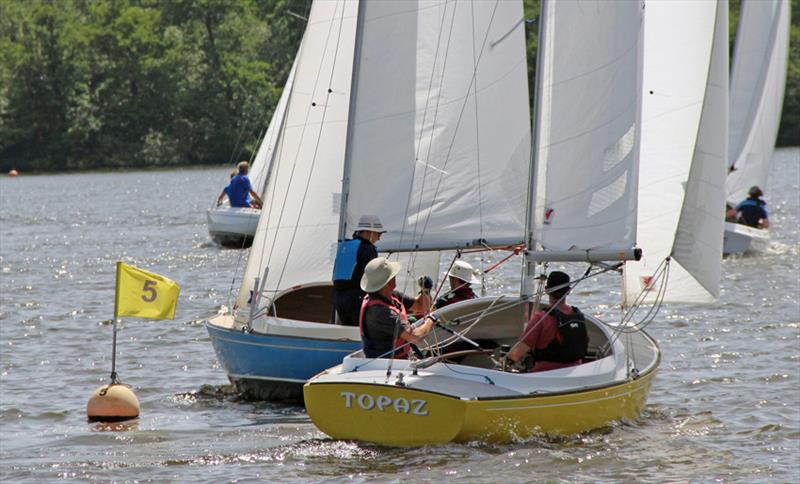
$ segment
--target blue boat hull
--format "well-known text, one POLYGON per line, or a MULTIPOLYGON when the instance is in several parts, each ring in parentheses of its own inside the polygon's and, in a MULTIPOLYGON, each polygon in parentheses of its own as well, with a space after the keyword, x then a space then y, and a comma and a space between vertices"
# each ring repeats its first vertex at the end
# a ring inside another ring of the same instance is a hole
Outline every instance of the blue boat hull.
POLYGON ((278 335, 268 335, 243 332, 216 326, 206 322, 206 327, 208 331, 219 362, 227 373, 230 380, 244 396, 261 400, 292 402, 302 402, 302 385, 310 378, 320 372, 341 363, 344 356, 360 349, 360 342, 344 340, 330 340, 278 335))

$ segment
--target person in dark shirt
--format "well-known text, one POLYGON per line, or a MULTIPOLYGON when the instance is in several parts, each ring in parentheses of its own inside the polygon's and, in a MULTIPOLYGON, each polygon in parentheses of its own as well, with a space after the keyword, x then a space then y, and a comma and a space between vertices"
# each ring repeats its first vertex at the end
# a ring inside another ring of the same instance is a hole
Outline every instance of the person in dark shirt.
POLYGON ((449 271, 445 274, 448 278, 450 289, 447 293, 437 299, 434 306, 438 309, 454 303, 466 300, 473 299, 477 297, 470 286, 472 284, 479 284, 480 280, 475 276, 475 272, 472 266, 466 262, 457 259, 453 264, 449 271))
POLYGON ((334 306, 340 324, 350 326, 358 325, 360 308, 364 292, 360 289, 360 284, 365 268, 370 261, 379 256, 375 245, 385 231, 379 218, 374 215, 365 215, 360 218, 352 239, 340 242, 337 251, 333 277, 334 292, 333 296, 334 306))
POLYGON ((415 300, 396 291, 396 276, 401 268, 401 264, 379 256, 366 265, 360 284, 361 289, 366 293, 361 306, 359 318, 363 351, 366 357, 371 358, 385 357, 403 358, 407 357, 410 344, 419 344, 424 336, 430 332, 438 319, 435 313, 428 314, 415 328, 410 325, 407 313, 425 313, 430 307, 430 296, 423 290, 415 300))
POLYGON ((570 290, 570 279, 568 274, 558 271, 554 271, 549 274, 546 284, 546 290, 549 297, 550 306, 534 313, 528 322, 519 340, 512 348, 506 356, 511 363, 519 362, 533 351, 534 365, 531 371, 538 372, 574 366, 581 364, 585 355, 588 339, 585 332, 585 323, 582 315, 578 308, 567 304, 566 297, 570 290), (581 340, 575 342, 579 355, 574 357, 576 348, 568 347, 563 339, 559 326, 559 319, 565 319, 584 326, 581 340))
POLYGON ((752 186, 748 192, 748 198, 738 204, 735 208, 728 211, 728 217, 735 217, 738 215, 737 223, 761 229, 765 229, 769 228, 768 213, 766 207, 766 202, 762 199, 763 191, 757 186, 752 186))

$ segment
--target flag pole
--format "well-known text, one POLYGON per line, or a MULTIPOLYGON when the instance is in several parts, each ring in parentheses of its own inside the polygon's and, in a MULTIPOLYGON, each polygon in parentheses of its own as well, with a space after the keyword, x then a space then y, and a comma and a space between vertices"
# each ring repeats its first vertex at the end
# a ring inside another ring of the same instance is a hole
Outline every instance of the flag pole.
POLYGON ((116 352, 117 330, 117 319, 116 316, 113 320, 113 328, 112 351, 112 365, 110 377, 110 384, 118 384, 117 375, 115 369, 116 352))

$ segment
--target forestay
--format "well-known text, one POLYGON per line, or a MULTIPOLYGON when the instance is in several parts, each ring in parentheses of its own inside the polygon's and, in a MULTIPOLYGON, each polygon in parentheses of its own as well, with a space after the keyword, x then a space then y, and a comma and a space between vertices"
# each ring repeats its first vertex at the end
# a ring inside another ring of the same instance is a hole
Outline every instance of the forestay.
MULTIPOLYGON (((724 192, 723 185, 727 148, 728 57, 727 52, 727 1, 703 1, 687 2, 649 1, 645 15, 644 86, 640 167, 638 242, 644 253, 642 261, 626 263, 624 295, 626 303, 633 303, 643 290, 652 289, 657 270, 667 256, 673 256, 664 300, 678 302, 712 302, 718 297, 724 216, 724 192), (674 26, 681 24, 681 35, 675 36, 674 26)), ((648 296, 655 297, 654 289, 648 296)))
POLYGON ((485 238, 491 243, 518 243, 523 240, 526 187, 530 148, 530 134, 523 10, 521 1, 448 2, 437 0, 364 2, 359 13, 360 29, 356 60, 347 167, 345 175, 346 213, 339 236, 348 236, 361 214, 378 214, 388 231, 380 241, 379 250, 423 248, 452 249, 473 244, 475 239, 485 238))
POLYGON ((640 68, 642 15, 643 7, 639 1, 620 0, 611 2, 547 2, 543 4, 538 70, 534 186, 530 209, 533 216, 534 238, 547 252, 571 250, 582 252, 589 249, 622 250, 630 249, 635 245, 636 195, 638 174, 636 145, 639 137, 640 68))
POLYGON ((726 183, 727 201, 737 203, 746 198, 749 187, 755 185, 765 188, 768 172, 780 121, 786 76, 789 41, 790 3, 786 0, 743 1, 734 51, 731 75, 730 116, 730 164, 736 169, 728 175, 726 183))
POLYGON ((264 194, 264 205, 237 300, 237 308, 246 306, 255 278, 266 276, 263 285, 267 297, 298 284, 330 281, 339 217, 338 213, 341 176, 343 165, 356 21, 357 2, 314 2, 296 61, 295 76, 288 103, 285 122, 279 136, 270 176, 264 194))

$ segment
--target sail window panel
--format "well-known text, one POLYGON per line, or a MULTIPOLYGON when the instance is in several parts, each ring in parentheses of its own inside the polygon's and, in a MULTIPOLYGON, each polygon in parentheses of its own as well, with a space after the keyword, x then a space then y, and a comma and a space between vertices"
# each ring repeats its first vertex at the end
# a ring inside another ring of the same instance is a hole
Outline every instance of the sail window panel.
POLYGON ((523 238, 526 178, 514 183, 503 179, 511 174, 525 173, 529 160, 530 129, 527 92, 523 14, 520 2, 426 2, 385 1, 364 3, 364 25, 357 71, 358 87, 352 114, 351 153, 348 174, 347 222, 350 227, 364 212, 379 215, 388 231, 379 242, 379 251, 406 246, 411 243, 436 244, 442 247, 457 247, 482 236, 523 238))

